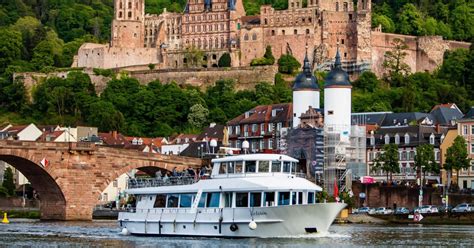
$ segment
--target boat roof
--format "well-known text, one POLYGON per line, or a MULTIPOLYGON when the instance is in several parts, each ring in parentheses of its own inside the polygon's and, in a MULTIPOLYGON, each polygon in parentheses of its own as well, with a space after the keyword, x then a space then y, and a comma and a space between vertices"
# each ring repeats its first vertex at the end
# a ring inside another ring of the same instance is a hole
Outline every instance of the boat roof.
POLYGON ((280 154, 245 154, 243 155, 230 156, 222 158, 217 158, 212 160, 213 163, 220 162, 238 161, 257 160, 280 160, 293 162, 297 162, 299 161, 289 156, 280 154))
POLYGON ((171 186, 152 187, 131 189, 127 189, 125 193, 138 195, 149 194, 182 193, 195 193, 199 190, 203 190, 203 192, 230 192, 228 191, 237 192, 268 191, 306 190, 309 191, 322 191, 321 187, 303 178, 297 177, 293 175, 285 174, 276 175, 265 177, 251 177, 229 178, 220 178, 204 180, 201 180, 196 183, 187 185, 171 186))

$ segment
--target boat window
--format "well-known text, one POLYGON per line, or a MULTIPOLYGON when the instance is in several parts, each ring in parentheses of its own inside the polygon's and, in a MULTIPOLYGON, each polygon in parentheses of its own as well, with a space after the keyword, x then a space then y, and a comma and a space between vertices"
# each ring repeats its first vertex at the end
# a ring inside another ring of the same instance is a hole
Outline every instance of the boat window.
POLYGON ((274 206, 275 204, 275 193, 273 192, 265 192, 264 195, 264 206, 274 206))
POLYGON ((296 205, 297 203, 297 192, 292 192, 291 196, 292 194, 292 205, 296 205))
POLYGON ((228 162, 228 166, 227 171, 229 174, 234 174, 235 172, 235 163, 233 162, 228 162))
POLYGON ((258 171, 261 172, 265 173, 269 172, 269 161, 259 161, 258 171))
POLYGON ((178 206, 179 195, 177 194, 168 194, 167 208, 177 208, 178 206))
POLYGON ((272 161, 272 165, 271 172, 281 172, 281 162, 279 161, 272 161))
POLYGON ((303 204, 303 192, 298 192, 298 204, 303 204))
POLYGON ((289 205, 290 203, 290 192, 279 192, 278 195, 278 205, 289 205))
POLYGON ((219 174, 226 174, 227 170, 227 162, 221 162, 220 165, 219 174))
POLYGON ((256 161, 246 161, 245 164, 245 172, 248 173, 255 173, 256 171, 256 161))
POLYGON ((225 193, 224 194, 225 206, 223 207, 232 207, 232 204, 233 192, 227 192, 225 193))
POLYGON ((236 174, 244 172, 243 171, 243 161, 236 161, 235 164, 235 172, 236 174))
POLYGON ((236 207, 248 207, 248 193, 236 193, 236 207))
POLYGON ((194 195, 195 194, 181 194, 180 197, 180 204, 179 202, 180 208, 190 208, 192 204, 192 199, 194 195))
POLYGON ((308 204, 314 204, 314 192, 308 192, 308 204))
POLYGON ((200 208, 204 208, 205 206, 207 195, 207 193, 202 193, 201 197, 199 201, 198 206, 200 208))
POLYGON ((250 207, 260 207, 261 205, 261 199, 262 193, 258 192, 259 193, 251 193, 250 196, 250 207))
POLYGON ((283 172, 285 173, 289 173, 290 171, 291 163, 289 162, 285 162, 287 161, 283 162, 283 172))
POLYGON ((158 194, 156 197, 154 205, 154 208, 165 208, 166 206, 166 194, 158 194))
POLYGON ((217 208, 219 207, 220 197, 220 193, 216 192, 212 193, 208 193, 207 198, 206 207, 211 208, 217 208))
POLYGON ((295 174, 296 170, 296 163, 292 162, 291 165, 291 174, 295 174))

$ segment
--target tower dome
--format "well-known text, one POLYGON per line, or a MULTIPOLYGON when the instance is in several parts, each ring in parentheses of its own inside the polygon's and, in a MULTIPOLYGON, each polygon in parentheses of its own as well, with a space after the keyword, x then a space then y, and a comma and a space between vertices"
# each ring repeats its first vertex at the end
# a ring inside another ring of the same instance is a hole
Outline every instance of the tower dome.
POLYGON ((292 87, 293 91, 302 90, 319 90, 319 86, 316 78, 313 74, 311 68, 311 66, 308 59, 307 54, 306 54, 304 59, 303 72, 299 73, 296 78, 294 82, 293 89, 292 87))
POLYGON ((337 86, 351 87, 351 84, 349 80, 349 75, 342 69, 342 65, 339 50, 338 48, 337 51, 334 66, 326 77, 324 86, 325 88, 330 87, 339 87, 337 86))
POLYGON ((340 133, 341 137, 348 138, 350 134, 351 130, 351 91, 352 87, 349 79, 349 75, 342 68, 341 63, 341 59, 338 48, 337 50, 335 62, 333 67, 325 79, 324 92, 324 121, 325 127, 334 132, 340 133))
POLYGON ((292 88, 293 92, 293 127, 296 128, 300 125, 300 117, 302 114, 307 112, 309 108, 320 108, 320 89, 316 78, 312 72, 311 66, 308 59, 307 53, 306 52, 303 68, 303 72, 297 75, 292 88))

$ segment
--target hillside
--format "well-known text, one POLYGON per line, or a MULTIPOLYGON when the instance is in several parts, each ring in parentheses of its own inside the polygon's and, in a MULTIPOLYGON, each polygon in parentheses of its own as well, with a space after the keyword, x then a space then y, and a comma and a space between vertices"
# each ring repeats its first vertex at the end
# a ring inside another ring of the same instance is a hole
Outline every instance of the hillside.
MULTIPOLYGON (((131 135, 169 135, 176 132, 196 132, 210 121, 223 123, 257 104, 267 104, 291 101, 291 89, 277 74, 276 86, 260 83, 255 91, 236 92, 230 82, 222 82, 204 92, 194 88, 181 89, 175 85, 162 86, 157 82, 144 86, 139 86, 136 80, 125 78, 112 80, 104 93, 98 97, 87 76, 77 72, 69 79, 51 79, 38 86, 32 94, 34 102, 29 102, 22 84, 10 81, 12 73, 23 71, 50 71, 69 66, 80 45, 86 42, 108 42, 110 35, 110 25, 113 14, 113 0, 55 0, 43 1, 21 0, 0 0, 0 125, 4 122, 25 123, 31 121, 69 125, 86 124, 99 126, 102 131, 117 129, 131 135)), ((382 79, 369 72, 364 73, 353 85, 353 111, 429 111, 434 104, 454 102, 465 112, 474 102, 474 52, 471 46, 470 50, 458 50, 447 53, 445 61, 439 70, 433 73, 419 73, 408 75, 401 73, 393 73, 382 79)), ((474 2, 462 0, 374 0, 373 26, 382 25, 386 31, 418 35, 442 35, 446 38, 469 41, 474 38, 474 2)), ((160 13, 165 6, 170 12, 184 9, 185 0, 146 0, 147 13, 160 13)), ((261 4, 270 4, 279 9, 287 8, 287 0, 243 0, 248 15, 257 14, 261 4)))

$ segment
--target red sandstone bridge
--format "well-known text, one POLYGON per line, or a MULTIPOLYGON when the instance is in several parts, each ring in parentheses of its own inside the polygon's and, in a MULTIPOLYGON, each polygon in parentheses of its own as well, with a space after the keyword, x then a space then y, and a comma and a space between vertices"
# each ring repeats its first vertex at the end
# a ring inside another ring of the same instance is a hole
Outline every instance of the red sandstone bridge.
POLYGON ((171 156, 121 149, 97 146, 91 143, 30 142, 22 141, 8 141, 2 140, 0 144, 0 160, 4 161, 17 169, 31 182, 32 186, 39 193, 41 217, 43 219, 68 220, 91 220, 93 208, 98 202, 100 194, 110 183, 121 175, 133 169, 138 169, 150 174, 160 169, 171 171, 175 166, 179 171, 189 166, 200 167, 202 163, 200 159, 177 156, 171 156), (44 167, 41 162, 44 158, 49 161, 44 167))

